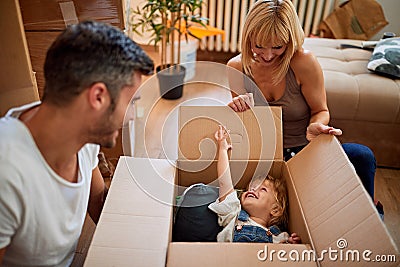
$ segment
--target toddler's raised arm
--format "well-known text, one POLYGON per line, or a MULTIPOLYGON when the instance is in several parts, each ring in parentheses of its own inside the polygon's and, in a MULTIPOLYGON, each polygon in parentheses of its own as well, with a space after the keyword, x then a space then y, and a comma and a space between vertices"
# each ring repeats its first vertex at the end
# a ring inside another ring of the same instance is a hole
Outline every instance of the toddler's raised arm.
POLYGON ((232 145, 228 144, 227 139, 228 135, 228 131, 220 124, 219 127, 215 134, 215 138, 217 142, 218 146, 218 155, 217 170, 219 185, 219 201, 223 201, 228 194, 234 190, 232 182, 230 170, 229 165, 228 150, 232 148, 232 145))

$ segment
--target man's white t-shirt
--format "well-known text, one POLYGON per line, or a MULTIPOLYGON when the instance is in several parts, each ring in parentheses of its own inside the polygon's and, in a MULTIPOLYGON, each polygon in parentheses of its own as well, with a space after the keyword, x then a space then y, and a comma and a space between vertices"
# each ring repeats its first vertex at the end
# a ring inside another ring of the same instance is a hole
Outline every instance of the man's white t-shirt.
POLYGON ((35 103, 8 111, 6 116, 0 119, 0 248, 6 247, 6 253, 3 259, 3 266, 69 266, 72 261, 76 247, 82 228, 86 214, 90 190, 92 171, 97 165, 98 161, 97 157, 100 146, 92 144, 85 145, 78 153, 79 170, 77 183, 70 183, 55 173, 46 162, 35 143, 28 128, 18 118, 21 112, 40 103, 35 103))

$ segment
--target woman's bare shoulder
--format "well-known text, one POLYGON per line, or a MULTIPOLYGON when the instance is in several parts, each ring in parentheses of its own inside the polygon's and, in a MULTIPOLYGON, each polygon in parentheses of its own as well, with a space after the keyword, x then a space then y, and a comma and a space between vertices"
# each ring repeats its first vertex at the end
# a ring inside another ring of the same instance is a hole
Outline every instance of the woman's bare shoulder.
POLYGON ((291 64, 298 65, 302 65, 305 63, 311 63, 315 61, 316 59, 312 52, 309 50, 302 49, 297 51, 296 51, 293 56, 291 62, 291 64))
POLYGON ((319 69, 321 68, 318 62, 318 61, 311 51, 303 49, 296 51, 292 58, 290 65, 295 72, 306 72, 315 70, 316 68, 319 69))
POLYGON ((311 51, 302 49, 302 50, 296 52, 293 57, 290 65, 295 75, 298 82, 303 85, 303 91, 306 84, 315 84, 319 81, 323 81, 323 74, 322 69, 317 59, 311 51))
POLYGON ((242 67, 241 54, 238 55, 232 58, 227 62, 227 66, 234 68, 240 71, 242 71, 242 67))

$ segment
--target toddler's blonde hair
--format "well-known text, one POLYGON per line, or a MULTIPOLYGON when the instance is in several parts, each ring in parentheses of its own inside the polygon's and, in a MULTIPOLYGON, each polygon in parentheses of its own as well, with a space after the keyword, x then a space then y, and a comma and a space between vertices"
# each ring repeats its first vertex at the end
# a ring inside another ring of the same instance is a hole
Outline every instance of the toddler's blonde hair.
POLYGON ((286 184, 283 178, 275 178, 270 175, 266 176, 266 180, 270 181, 273 187, 274 193, 277 203, 277 208, 281 209, 283 215, 279 216, 273 216, 269 223, 269 225, 276 225, 282 229, 280 230, 283 230, 287 228, 288 220, 288 196, 286 184))

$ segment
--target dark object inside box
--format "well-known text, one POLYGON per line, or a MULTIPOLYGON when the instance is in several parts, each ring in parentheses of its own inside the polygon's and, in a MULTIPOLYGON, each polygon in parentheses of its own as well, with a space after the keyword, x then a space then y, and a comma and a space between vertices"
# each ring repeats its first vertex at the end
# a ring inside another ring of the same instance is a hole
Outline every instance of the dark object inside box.
POLYGON ((201 184, 197 184, 188 188, 180 198, 176 212, 172 233, 172 242, 217 242, 216 235, 223 229, 218 224, 218 215, 208 209, 208 205, 213 202, 218 198, 218 188, 201 184))

